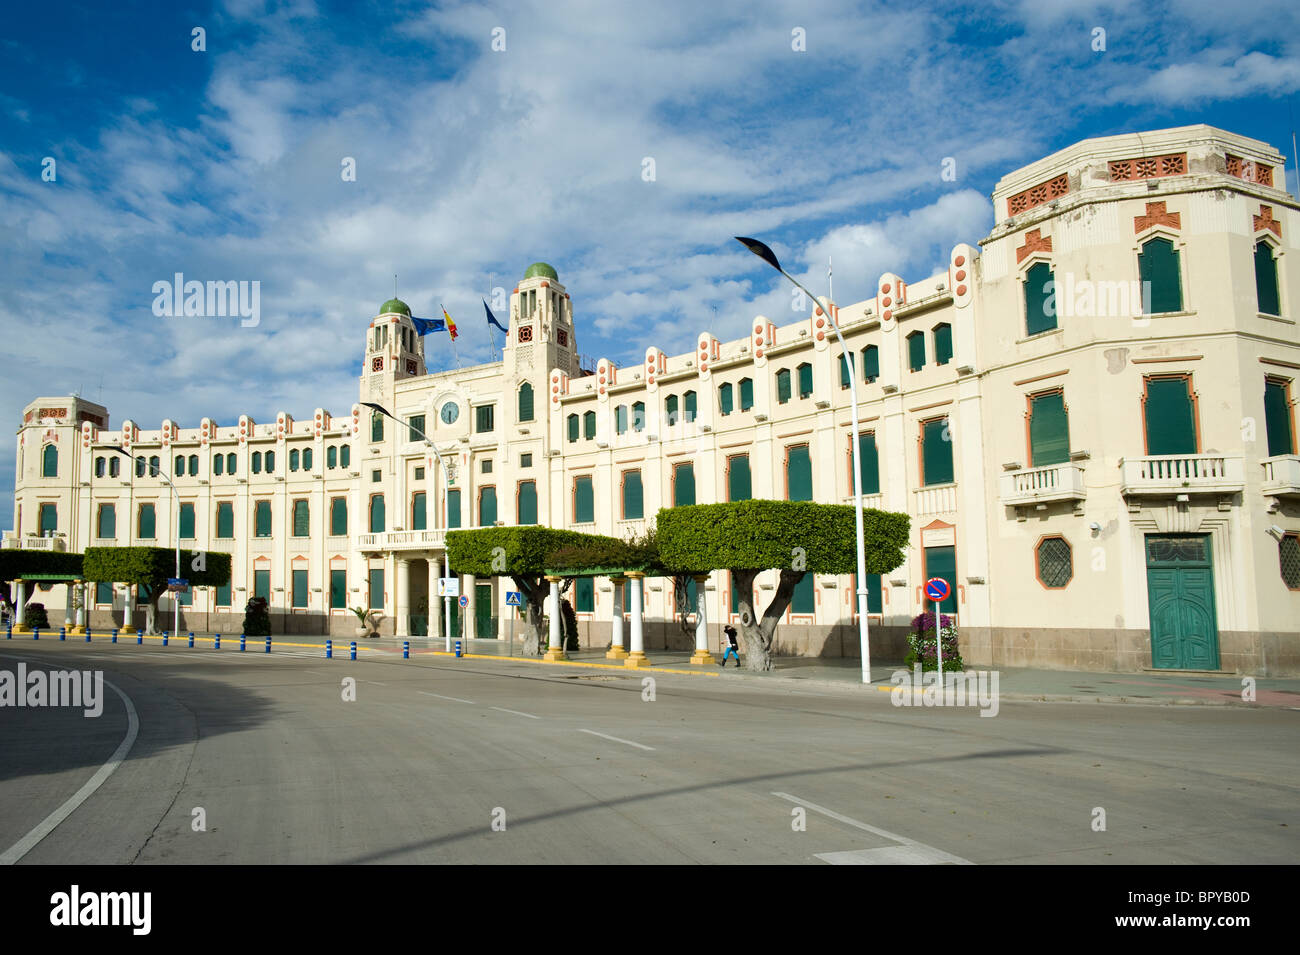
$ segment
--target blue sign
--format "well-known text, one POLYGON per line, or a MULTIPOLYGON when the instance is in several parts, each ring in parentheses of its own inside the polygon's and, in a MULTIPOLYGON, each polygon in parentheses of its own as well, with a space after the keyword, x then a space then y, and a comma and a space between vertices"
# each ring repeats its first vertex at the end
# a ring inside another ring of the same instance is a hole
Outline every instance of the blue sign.
POLYGON ((461 608, 466 608, 468 605, 468 595, 461 595, 458 599, 458 603, 461 608))
POLYGON ((945 579, 935 577, 928 580, 925 585, 925 592, 928 599, 939 602, 945 601, 951 595, 951 588, 945 579))
POLYGON ((506 605, 514 607, 522 607, 522 596, 521 592, 507 592, 506 597, 506 605))
POLYGON ((167 583, 167 591, 173 592, 188 593, 190 585, 188 579, 180 578, 168 578, 167 583))

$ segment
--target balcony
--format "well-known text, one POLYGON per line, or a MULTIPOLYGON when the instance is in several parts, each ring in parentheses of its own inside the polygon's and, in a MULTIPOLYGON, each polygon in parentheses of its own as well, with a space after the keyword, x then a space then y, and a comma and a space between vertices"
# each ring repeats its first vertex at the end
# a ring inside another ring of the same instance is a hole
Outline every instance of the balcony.
POLYGON ((1021 507, 1063 501, 1080 501, 1086 498, 1082 468, 1072 463, 1057 464, 1020 470, 1001 475, 1000 498, 1001 505, 1021 507))
POLYGON ((915 489, 916 498, 915 513, 919 515, 938 514, 951 514, 957 511, 957 487, 955 483, 933 486, 915 489))
POLYGON ((1262 460, 1263 476, 1262 493, 1275 499, 1268 510, 1275 511, 1280 507, 1280 498, 1300 497, 1300 455, 1291 454, 1271 457, 1262 460))
POLYGON ((1121 481, 1121 494, 1126 496, 1139 495, 1172 495, 1207 494, 1230 495, 1244 490, 1244 464, 1243 455, 1197 454, 1193 455, 1164 455, 1120 459, 1121 481))
POLYGON ((397 531, 358 535, 357 548, 364 551, 399 551, 441 549, 444 545, 444 529, 431 530, 397 531))
POLYGON ((62 552, 66 551, 66 543, 61 537, 21 536, 7 536, 0 545, 5 549, 14 549, 62 552))

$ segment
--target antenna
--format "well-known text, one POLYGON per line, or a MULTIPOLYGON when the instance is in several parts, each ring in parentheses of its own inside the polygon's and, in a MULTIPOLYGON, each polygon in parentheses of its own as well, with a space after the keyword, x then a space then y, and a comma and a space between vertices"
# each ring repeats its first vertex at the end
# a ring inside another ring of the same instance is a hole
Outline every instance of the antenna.
POLYGON ((397 273, 394 273, 394 289, 393 296, 395 300, 397 297, 397 273))
POLYGON ((832 258, 828 254, 828 304, 833 302, 833 277, 832 258))

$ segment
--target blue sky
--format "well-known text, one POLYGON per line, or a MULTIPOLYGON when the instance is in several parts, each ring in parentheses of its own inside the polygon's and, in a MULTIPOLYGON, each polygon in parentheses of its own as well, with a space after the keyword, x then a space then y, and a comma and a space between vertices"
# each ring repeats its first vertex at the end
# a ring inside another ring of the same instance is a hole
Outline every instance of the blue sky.
MULTIPOLYGON (((79 392, 151 430, 166 416, 193 428, 205 414, 227 425, 243 412, 265 422, 281 409, 303 418, 319 405, 341 415, 355 402, 365 326, 394 288, 418 315, 433 316, 442 302, 461 326, 457 355, 467 365, 490 357, 480 302, 497 285, 509 291, 531 261, 550 261, 573 297, 580 352, 635 364, 652 343, 674 353, 691 349, 700 330, 739 338, 754 314, 792 321, 790 294, 731 235, 766 238, 790 269, 824 289, 826 256, 834 255, 836 300, 863 299, 882 270, 920 279, 941 266, 954 242, 978 242, 992 225, 988 195, 1002 174, 1086 137, 1204 122, 1267 141, 1290 156, 1292 100, 1300 84, 1296 4, 1257 0, 1242 17, 1209 0, 1134 5, 1045 0, 924 8, 901 4, 778 2, 395 4, 264 3, 248 1, 185 6, 83 3, 10 6, 0 24, 0 330, 6 374, 0 377, 0 416, 18 427, 22 407, 34 397, 79 392), (192 279, 260 281, 261 324, 250 328, 231 318, 156 318, 152 285, 179 272, 192 279), (42 181, 43 159, 55 158, 57 181, 42 181), (956 160, 956 181, 940 177, 945 156, 956 160), (192 28, 205 29, 206 50, 192 50, 192 28), (356 182, 342 180, 344 158, 356 160, 356 182), (1105 30, 1105 51, 1093 50, 1095 29, 1105 30), (654 159, 654 181, 642 178, 645 158, 654 159)), ((12 527, 13 444, 0 446, 0 528, 12 527)), ((446 335, 425 339, 432 368, 455 366, 446 335)))

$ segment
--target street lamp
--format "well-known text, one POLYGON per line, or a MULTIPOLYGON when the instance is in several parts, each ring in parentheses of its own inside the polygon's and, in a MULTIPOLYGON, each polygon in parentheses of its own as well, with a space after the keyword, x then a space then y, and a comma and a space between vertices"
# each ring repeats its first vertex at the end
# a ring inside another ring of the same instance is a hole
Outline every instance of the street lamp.
MULTIPOLYGON (((179 533, 179 503, 178 492, 172 480, 162 471, 161 466, 155 467, 150 465, 149 470, 166 482, 171 489, 174 506, 173 515, 174 519, 173 526, 176 538, 175 551, 175 577, 180 580, 179 533)), ((174 622, 173 633, 179 633, 179 599, 177 594, 173 594, 172 599, 174 610, 174 622)), ((133 456, 123 448, 116 446, 105 446, 106 450, 112 451, 125 457, 130 461, 134 461, 133 456)))
MULTIPOLYGON (((451 473, 442 453, 422 430, 402 421, 378 403, 362 402, 360 404, 393 420, 399 425, 419 434, 427 447, 436 454, 443 472, 442 493, 445 522, 449 522, 449 485, 451 478, 451 473)), ((451 599, 450 595, 444 595, 444 614, 445 652, 451 653, 451 621, 450 617, 451 599)), ((448 528, 444 525, 444 557, 445 577, 451 577, 449 554, 446 547, 446 533, 448 528)))
MULTIPOLYGON (((843 349, 843 356, 849 371, 852 431, 851 445, 855 501, 854 508, 856 537, 857 587, 862 680, 865 685, 871 683, 867 606, 867 591, 863 537, 863 517, 858 405, 856 382, 856 368, 832 311, 829 301, 825 310, 830 326, 843 349)), ((772 250, 761 241, 746 237, 735 237, 737 241, 776 270, 805 294, 815 303, 818 298, 784 270, 772 250)))

